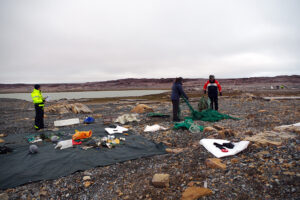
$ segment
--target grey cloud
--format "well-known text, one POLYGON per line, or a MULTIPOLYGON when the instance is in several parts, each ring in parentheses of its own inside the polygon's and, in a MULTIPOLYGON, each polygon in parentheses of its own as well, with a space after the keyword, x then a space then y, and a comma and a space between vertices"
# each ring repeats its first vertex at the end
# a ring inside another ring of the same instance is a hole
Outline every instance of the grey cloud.
POLYGON ((220 77, 245 77, 263 74, 263 75, 300 74, 300 26, 298 9, 300 5, 299 1, 295 0, 286 1, 282 0, 246 1, 229 0, 201 1, 192 0, 186 1, 140 1, 136 0, 128 1, 114 0, 110 1, 82 0, 59 0, 45 1, 29 0, 25 1, 3 0, 0 4, 0 25, 1 29, 0 40, 0 82, 78 82, 111 80, 121 78, 156 78, 181 76, 193 78, 198 77, 205 77, 212 72, 220 77))

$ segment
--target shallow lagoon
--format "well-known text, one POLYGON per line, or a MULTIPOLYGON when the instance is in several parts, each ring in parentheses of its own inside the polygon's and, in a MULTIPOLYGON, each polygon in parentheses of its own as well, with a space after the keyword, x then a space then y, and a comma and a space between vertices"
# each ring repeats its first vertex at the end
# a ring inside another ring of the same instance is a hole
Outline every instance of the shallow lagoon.
MULTIPOLYGON (((67 99, 71 99, 92 98, 101 98, 122 97, 143 96, 147 95, 158 94, 163 93, 169 91, 167 90, 124 90, 122 91, 95 91, 75 92, 65 92, 47 93, 43 93, 44 97, 48 96, 50 101, 52 100, 67 99)), ((3 94, 0 94, 0 98, 9 98, 20 99, 28 101, 32 101, 31 98, 31 94, 29 93, 7 93, 3 94)))

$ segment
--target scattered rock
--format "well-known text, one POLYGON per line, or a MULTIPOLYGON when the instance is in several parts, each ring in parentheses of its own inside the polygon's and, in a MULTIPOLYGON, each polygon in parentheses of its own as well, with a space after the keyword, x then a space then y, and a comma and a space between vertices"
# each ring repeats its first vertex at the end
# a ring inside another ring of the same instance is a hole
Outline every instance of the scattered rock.
POLYGON ((284 141, 291 138, 295 138, 296 136, 287 132, 281 132, 269 131, 265 131, 250 137, 246 137, 245 140, 247 140, 263 146, 268 145, 273 145, 280 146, 282 143, 284 141))
POLYGON ((205 134, 205 132, 209 132, 216 131, 216 129, 212 127, 205 127, 203 131, 205 134))
POLYGON ((222 130, 226 128, 223 127, 221 126, 214 124, 216 125, 213 125, 214 128, 218 130, 222 130))
POLYGON ((92 173, 88 172, 89 171, 84 171, 83 174, 85 176, 92 176, 92 173))
POLYGON ((84 181, 91 180, 91 177, 89 176, 84 176, 83 179, 84 181))
POLYGON ((255 154, 257 157, 262 158, 266 155, 270 155, 270 152, 268 151, 262 151, 260 152, 259 152, 255 154))
POLYGON ((229 129, 224 129, 219 131, 218 132, 218 138, 220 139, 224 139, 235 135, 235 132, 233 130, 229 129))
POLYGON ((88 187, 93 183, 90 181, 85 181, 84 183, 84 187, 88 188, 86 187, 88 187))
POLYGON ((262 113, 269 112, 267 110, 259 110, 258 113, 262 113))
POLYGON ((42 190, 41 192, 40 190, 39 196, 42 196, 47 197, 48 196, 48 192, 44 190, 42 190))
POLYGON ((235 164, 239 162, 239 159, 238 158, 234 158, 230 160, 232 164, 235 164))
POLYGON ((224 170, 226 169, 226 164, 222 163, 221 159, 217 158, 208 158, 208 160, 207 158, 205 162, 206 166, 207 166, 211 168, 218 168, 224 170))
POLYGON ((128 129, 132 129, 133 128, 132 125, 124 125, 123 127, 128 129))
POLYGON ((169 148, 164 149, 167 150, 165 151, 169 153, 173 153, 177 154, 182 152, 185 150, 182 148, 174 148, 176 149, 169 148))
POLYGON ((113 118, 111 117, 103 117, 103 124, 105 125, 109 125, 113 122, 113 118))
POLYGON ((93 118, 102 118, 103 115, 101 114, 93 114, 93 116, 92 114, 93 118))
POLYGON ((217 139, 219 137, 218 134, 219 133, 217 133, 207 136, 207 139, 217 139))
POLYGON ((288 172, 283 172, 284 175, 295 176, 297 174, 294 172, 286 171, 288 172))
MULTIPOLYGON (((173 144, 167 141, 163 141, 163 144, 169 147, 173 146, 171 145, 173 144)), ((167 151, 167 150, 166 149, 166 151, 167 151)))
POLYGON ((288 125, 284 125, 282 126, 278 126, 273 129, 274 131, 281 132, 287 132, 300 134, 300 126, 288 125))
POLYGON ((0 200, 9 200, 9 198, 8 194, 4 193, 1 193, 0 196, 0 200))
POLYGON ((247 135, 252 136, 253 134, 254 133, 250 130, 247 131, 243 134, 247 135))
POLYGON ((52 131, 58 131, 60 129, 56 127, 52 129, 50 130, 52 131))
POLYGON ((188 187, 182 194, 181 200, 196 200, 200 198, 201 197, 207 196, 212 194, 212 190, 208 189, 209 188, 195 187, 188 187))
POLYGON ((191 187, 195 186, 199 186, 202 185, 202 182, 198 181, 192 181, 188 183, 187 186, 191 187))
POLYGON ((169 187, 169 179, 170 175, 168 174, 155 174, 152 179, 152 184, 156 187, 169 187))

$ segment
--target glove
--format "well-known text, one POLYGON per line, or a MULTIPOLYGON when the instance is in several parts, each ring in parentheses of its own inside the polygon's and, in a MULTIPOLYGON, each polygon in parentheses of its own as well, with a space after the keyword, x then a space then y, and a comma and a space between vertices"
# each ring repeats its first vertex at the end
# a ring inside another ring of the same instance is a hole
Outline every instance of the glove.
POLYGON ((221 95, 219 96, 222 96, 222 92, 218 93, 221 95))
POLYGON ((204 94, 206 94, 206 90, 204 90, 204 94))

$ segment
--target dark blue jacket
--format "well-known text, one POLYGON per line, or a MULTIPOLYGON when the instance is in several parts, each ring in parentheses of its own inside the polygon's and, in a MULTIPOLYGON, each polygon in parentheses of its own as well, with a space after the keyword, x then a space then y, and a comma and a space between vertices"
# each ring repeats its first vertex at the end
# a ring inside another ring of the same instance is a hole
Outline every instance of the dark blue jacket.
POLYGON ((188 98, 186 94, 185 94, 183 90, 182 85, 181 83, 174 83, 172 87, 171 101, 172 100, 179 100, 181 96, 184 96, 187 100, 188 98))

